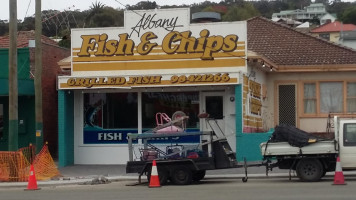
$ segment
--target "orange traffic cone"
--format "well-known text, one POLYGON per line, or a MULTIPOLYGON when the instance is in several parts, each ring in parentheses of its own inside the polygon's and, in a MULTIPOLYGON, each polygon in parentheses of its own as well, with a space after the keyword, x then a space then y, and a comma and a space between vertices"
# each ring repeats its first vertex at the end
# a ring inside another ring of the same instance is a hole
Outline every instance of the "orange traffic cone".
POLYGON ((153 160, 151 173, 149 187, 161 187, 158 174, 156 163, 156 160, 153 160))
POLYGON ((34 169, 34 167, 31 163, 29 178, 28 179, 28 184, 27 189, 24 190, 39 190, 39 188, 37 186, 37 182, 34 169))
POLYGON ((336 169, 335 170, 334 181, 333 185, 346 185, 345 181, 344 180, 344 176, 342 170, 342 168, 340 163, 340 159, 341 158, 337 157, 336 169))

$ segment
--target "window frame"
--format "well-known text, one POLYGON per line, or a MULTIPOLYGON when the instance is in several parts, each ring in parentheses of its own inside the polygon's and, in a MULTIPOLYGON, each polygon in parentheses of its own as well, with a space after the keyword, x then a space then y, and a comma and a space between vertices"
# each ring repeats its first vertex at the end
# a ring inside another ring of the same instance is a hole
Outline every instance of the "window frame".
MULTIPOLYGON (((347 126, 348 126, 351 124, 350 123, 346 123, 343 126, 343 146, 348 147, 355 147, 356 145, 356 141, 346 141, 350 138, 347 136, 351 136, 352 135, 348 133, 350 132, 345 131, 347 130, 347 126)), ((352 133, 353 137, 353 140, 356 134, 352 133)), ((352 122, 351 125, 355 125, 354 123, 353 123, 352 122)))
MULTIPOLYGON (((349 83, 353 83, 356 84, 356 81, 347 81, 346 84, 345 88, 346 86, 346 90, 345 93, 346 91, 345 98, 346 96, 346 101, 343 103, 346 103, 346 109, 347 111, 348 101, 349 99, 356 100, 356 95, 354 96, 349 97, 347 93, 347 87, 349 83)), ((356 112, 355 110, 354 112, 356 112)))
MULTIPOLYGON (((350 83, 356 83, 356 81, 352 80, 322 80, 320 81, 301 81, 300 84, 300 91, 299 93, 301 97, 299 100, 300 106, 300 117, 328 117, 329 113, 321 113, 320 109, 321 103, 320 98, 320 83, 333 82, 339 82, 343 84, 342 89, 343 87, 343 92, 342 90, 343 95, 342 100, 343 98, 343 105, 342 112, 336 113, 331 113, 333 114, 337 114, 340 116, 348 116, 352 115, 356 116, 356 113, 354 113, 347 111, 347 100, 349 99, 347 96, 347 84, 350 83), (315 94, 316 100, 316 112, 314 113, 305 113, 304 110, 305 105, 304 102, 306 100, 304 97, 304 84, 311 84, 309 83, 314 83, 316 88, 316 96, 315 94)), ((355 97, 352 98, 356 98, 356 95, 355 97)))

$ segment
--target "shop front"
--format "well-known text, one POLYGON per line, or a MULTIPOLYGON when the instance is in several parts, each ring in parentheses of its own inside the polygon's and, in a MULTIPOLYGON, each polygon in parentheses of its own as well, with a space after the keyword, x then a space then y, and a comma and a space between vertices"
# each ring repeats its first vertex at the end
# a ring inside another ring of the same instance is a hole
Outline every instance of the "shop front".
MULTIPOLYGON (((236 132, 242 132, 242 86, 241 88, 243 74, 246 73, 246 22, 190 24, 190 12, 188 8, 182 9, 171 9, 136 11, 125 11, 125 27, 82 29, 73 29, 71 34, 72 40, 71 76, 58 76, 59 130, 59 166, 75 164, 125 164, 128 159, 127 134, 151 132, 162 120, 158 114, 163 112, 172 120, 177 113, 188 116, 184 129, 188 132, 197 132, 211 129, 205 120, 198 118, 199 113, 207 112, 218 123, 236 152, 236 132)), ((198 135, 189 137, 161 138, 154 142, 162 148, 168 144, 177 143, 198 144, 201 139, 198 135)), ((135 145, 141 145, 140 141, 135 145)))

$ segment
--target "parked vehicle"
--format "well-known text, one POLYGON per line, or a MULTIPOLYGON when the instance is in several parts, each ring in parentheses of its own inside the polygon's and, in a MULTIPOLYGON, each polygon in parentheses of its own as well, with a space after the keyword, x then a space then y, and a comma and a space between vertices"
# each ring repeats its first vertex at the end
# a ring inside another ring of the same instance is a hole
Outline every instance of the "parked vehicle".
MULTIPOLYGON (((128 134, 129 161, 127 162, 126 173, 139 173, 139 183, 141 183, 141 176, 145 174, 149 180, 152 166, 152 161, 156 160, 159 179, 163 186, 169 179, 173 184, 182 185, 190 184, 193 181, 198 181, 204 178, 206 170, 211 170, 238 167, 235 152, 232 151, 227 139, 223 134, 217 134, 216 131, 200 132, 179 132, 170 130, 177 130, 176 126, 171 128, 169 127, 177 123, 178 119, 168 120, 166 124, 158 123, 159 126, 154 129, 150 132, 139 134, 128 134), (178 143, 177 138, 193 137, 191 136, 200 137, 200 144, 192 144, 178 143), (169 141, 173 141, 163 149, 162 144, 158 147, 157 141, 165 141, 165 146, 169 141), (138 147, 140 155, 135 158, 133 157, 138 147), (142 140, 142 145, 133 143, 138 140, 142 140)), ((209 125, 214 129, 213 123, 217 124, 215 119, 205 118, 209 125)), ((200 115, 207 117, 209 115, 200 115)))
POLYGON ((337 157, 339 156, 343 170, 351 170, 356 169, 356 119, 341 119, 335 115, 333 124, 334 126, 334 139, 324 139, 306 133, 298 129, 286 126, 277 127, 270 140, 270 141, 262 143, 260 146, 262 154, 268 164, 268 168, 278 167, 281 169, 295 170, 299 179, 303 181, 319 181, 328 172, 335 171, 337 157), (279 133, 289 136, 283 138, 281 135, 277 136, 279 133))

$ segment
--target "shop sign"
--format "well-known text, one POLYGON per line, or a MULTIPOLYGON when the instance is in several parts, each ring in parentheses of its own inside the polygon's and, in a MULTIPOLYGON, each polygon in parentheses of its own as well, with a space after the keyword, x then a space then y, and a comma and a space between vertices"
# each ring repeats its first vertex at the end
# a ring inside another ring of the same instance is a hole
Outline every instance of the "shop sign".
MULTIPOLYGON (((220 52, 232 52, 236 50, 237 46, 238 36, 233 34, 228 35, 224 37, 219 35, 210 35, 210 31, 204 28, 199 34, 199 38, 192 37, 192 31, 187 31, 181 32, 173 31, 164 36, 160 50, 167 54, 184 54, 199 53, 200 58, 203 60, 213 60, 213 53, 220 52)), ((108 40, 108 34, 84 35, 81 36, 82 42, 79 52, 77 54, 78 57, 89 57, 92 55, 95 57, 122 56, 133 55, 135 51, 140 55, 147 55, 151 53, 154 48, 158 46, 158 42, 152 42, 153 39, 157 39, 158 37, 154 32, 145 32, 140 39, 140 43, 136 44, 132 39, 129 39, 129 34, 125 33, 123 34, 119 34, 119 38, 117 39, 108 40)))
POLYGON ((160 76, 162 75, 150 76, 137 76, 125 77, 121 76, 113 77, 59 77, 59 85, 60 89, 65 89, 96 88, 104 88, 127 87, 148 87, 162 86, 201 85, 207 85, 230 84, 237 84, 238 82, 237 74, 221 73, 216 73, 214 74, 199 74, 160 76))
POLYGON ((180 70, 186 71, 187 70, 199 73, 215 73, 219 71, 229 72, 238 72, 246 68, 246 50, 247 30, 245 21, 224 23, 190 24, 190 11, 188 7, 183 9, 165 9, 137 11, 125 11, 125 27, 95 28, 97 29, 72 29, 72 75, 85 77, 94 76, 98 74, 105 76, 118 76, 123 74, 131 76, 135 75, 138 76, 145 74, 159 75, 166 74, 173 74, 180 70))
MULTIPOLYGON (((137 130, 108 130, 102 129, 104 130, 84 130, 83 139, 83 143, 86 144, 126 144, 128 143, 127 134, 130 133, 137 133, 137 130)), ((199 135, 195 136, 173 137, 165 137, 155 138, 151 140, 150 139, 150 143, 169 143, 173 142, 178 143, 197 143, 201 140, 199 135)), ((195 132, 200 130, 191 129, 193 130, 188 130, 195 132)), ((135 140, 132 142, 136 143, 139 141, 135 140)))
POLYGON ((261 84, 255 81, 251 80, 249 80, 249 87, 250 95, 251 95, 249 103, 250 103, 250 110, 251 114, 260 115, 261 115, 262 104, 261 99, 261 84))

